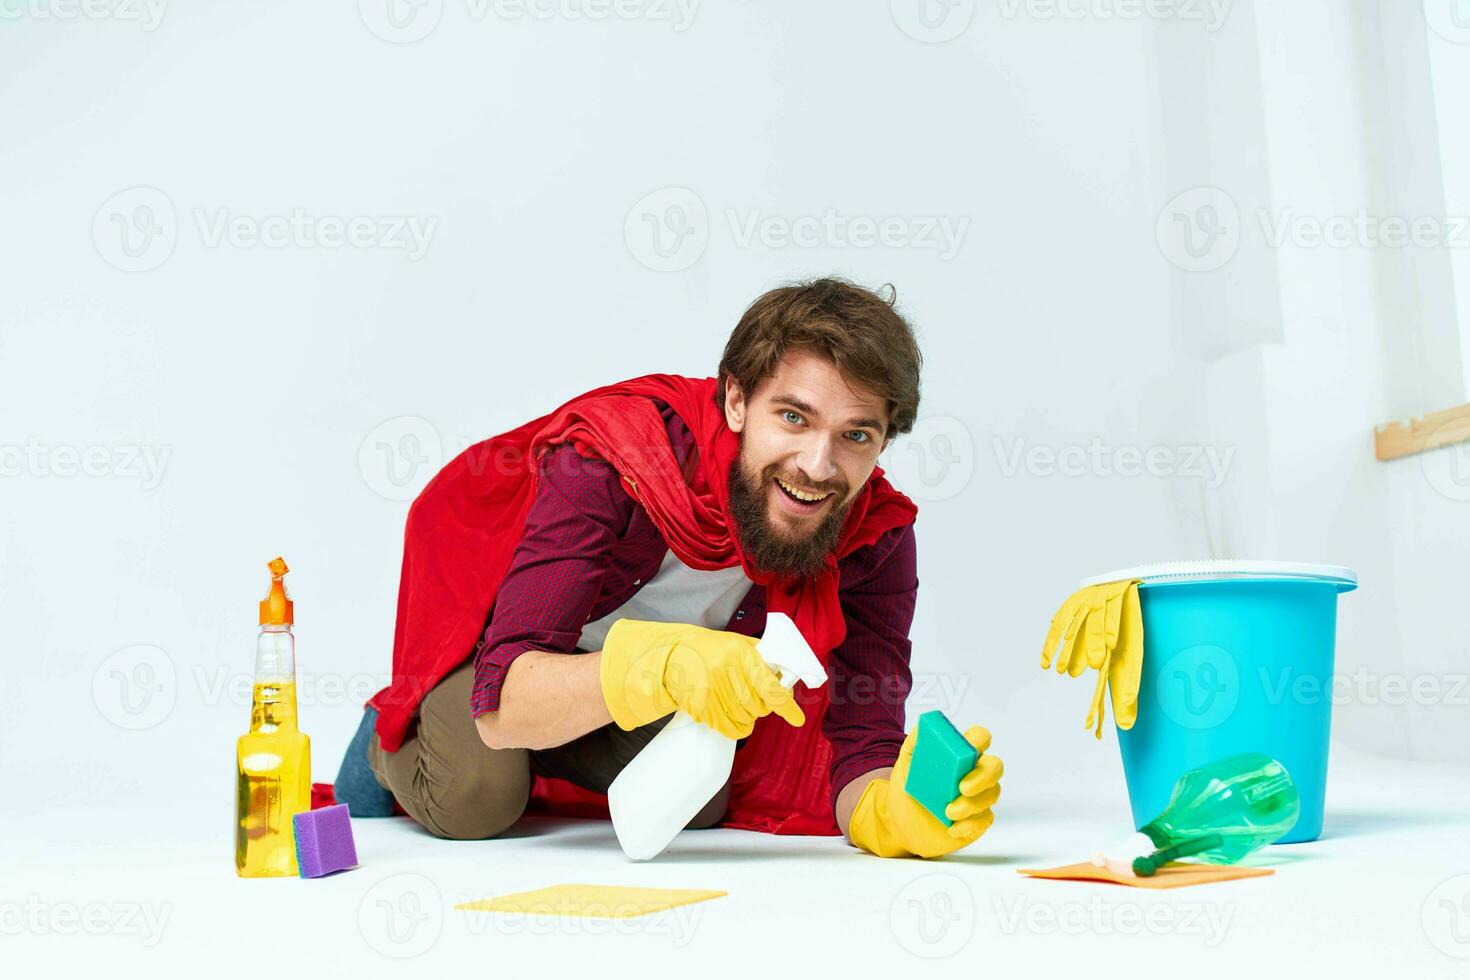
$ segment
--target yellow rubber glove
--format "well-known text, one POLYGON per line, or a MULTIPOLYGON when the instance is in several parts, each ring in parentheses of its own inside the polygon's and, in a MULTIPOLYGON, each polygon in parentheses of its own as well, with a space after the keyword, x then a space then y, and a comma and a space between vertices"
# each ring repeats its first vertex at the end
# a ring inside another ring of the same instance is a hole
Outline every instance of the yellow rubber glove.
POLYGON ((1083 588, 1068 598, 1053 618, 1041 656, 1041 666, 1046 670, 1055 662, 1057 672, 1076 677, 1089 668, 1098 670, 1098 678, 1085 723, 1100 740, 1104 718, 1102 699, 1105 688, 1111 692, 1115 719, 1119 729, 1128 730, 1135 723, 1143 653, 1143 632, 1137 580, 1122 580, 1083 588))
POLYGON ((970 845, 993 824, 992 808, 999 796, 1003 765, 999 759, 985 754, 992 740, 987 728, 972 726, 963 736, 981 754, 973 768, 959 782, 960 795, 948 804, 944 814, 954 822, 948 828, 903 790, 912 758, 917 730, 908 732, 890 776, 870 781, 864 789, 849 823, 849 836, 854 844, 880 857, 938 857, 970 845))
POLYGON ((757 719, 773 712, 799 728, 806 718, 794 699, 756 649, 757 638, 680 623, 665 623, 620 619, 610 628, 601 654, 600 683, 604 700, 615 722, 625 731, 640 727, 679 710, 732 739, 750 736, 757 719))

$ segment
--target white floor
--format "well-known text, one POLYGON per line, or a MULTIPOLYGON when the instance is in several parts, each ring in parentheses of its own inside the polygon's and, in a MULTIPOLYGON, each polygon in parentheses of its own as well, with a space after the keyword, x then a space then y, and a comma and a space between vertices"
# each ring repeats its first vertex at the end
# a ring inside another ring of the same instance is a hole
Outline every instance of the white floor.
POLYGON ((606 822, 526 820, 514 838, 480 842, 439 842, 404 819, 356 821, 360 868, 324 879, 238 880, 230 863, 228 829, 197 819, 159 820, 140 811, 52 810, 4 817, 0 949, 7 977, 85 969, 123 976, 286 976, 328 968, 338 977, 380 976, 410 968, 508 977, 633 975, 740 976, 803 973, 840 977, 899 976, 933 967, 974 978, 997 966, 1038 976, 1322 976, 1470 977, 1470 772, 1334 753, 1327 832, 1319 842, 1269 849, 1259 862, 1278 869, 1272 877, 1158 893, 1107 885, 1026 880, 1015 869, 1081 860, 1090 846, 1120 836, 1113 804, 1102 821, 1089 789, 1019 792, 998 807, 995 829, 970 850, 939 862, 883 861, 854 852, 839 839, 777 838, 720 830, 682 835, 668 855, 644 865, 624 861, 606 822), (499 916, 453 910, 457 902, 565 882, 726 889, 729 896, 642 919, 617 920, 499 916))

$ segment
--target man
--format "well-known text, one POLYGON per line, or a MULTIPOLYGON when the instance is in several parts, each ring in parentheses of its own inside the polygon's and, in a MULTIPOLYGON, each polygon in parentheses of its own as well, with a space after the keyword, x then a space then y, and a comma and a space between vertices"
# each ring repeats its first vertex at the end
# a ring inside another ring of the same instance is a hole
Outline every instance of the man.
MULTIPOLYGON (((965 734, 982 754, 947 810, 949 828, 901 791, 914 740, 904 735, 904 702, 911 684, 908 637, 917 591, 913 503, 890 486, 875 463, 894 436, 911 430, 917 413, 921 358, 912 330, 887 299, 845 281, 824 279, 771 291, 752 303, 728 340, 716 379, 652 375, 592 391, 538 420, 466 450, 428 485, 410 511, 396 627, 393 684, 374 697, 375 731, 359 733, 375 780, 412 817, 441 838, 480 839, 507 831, 535 796, 562 803, 599 795, 677 709, 741 742, 730 781, 690 824, 801 834, 844 833, 853 844, 878 856, 939 856, 970 844, 989 828, 1002 768, 978 725, 965 734), (815 691, 783 688, 755 650, 768 610, 789 613, 826 666, 830 683, 815 691)), ((359 749, 351 749, 338 792, 355 790, 345 775, 359 749)))

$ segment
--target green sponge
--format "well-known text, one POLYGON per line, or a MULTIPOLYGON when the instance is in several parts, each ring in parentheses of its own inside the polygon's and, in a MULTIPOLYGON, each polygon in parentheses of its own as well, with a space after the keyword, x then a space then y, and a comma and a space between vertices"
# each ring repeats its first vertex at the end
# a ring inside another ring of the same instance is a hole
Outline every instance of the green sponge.
POLYGON ((919 716, 914 749, 903 790, 947 827, 954 822, 945 815, 945 807, 959 795, 958 785, 962 777, 972 769, 978 757, 977 751, 939 710, 931 710, 919 716))

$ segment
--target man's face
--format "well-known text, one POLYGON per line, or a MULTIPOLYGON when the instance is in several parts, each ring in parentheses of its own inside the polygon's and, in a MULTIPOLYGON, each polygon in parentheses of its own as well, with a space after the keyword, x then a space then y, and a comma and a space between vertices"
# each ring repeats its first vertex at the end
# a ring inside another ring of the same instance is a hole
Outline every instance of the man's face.
POLYGON ((730 510, 741 545, 757 568, 795 578, 811 577, 822 569, 826 556, 835 549, 848 507, 870 475, 884 446, 888 422, 886 401, 874 393, 854 388, 833 362, 811 351, 790 351, 772 374, 752 393, 742 392, 732 379, 725 394, 726 424, 740 435, 740 452, 729 472, 730 510))

